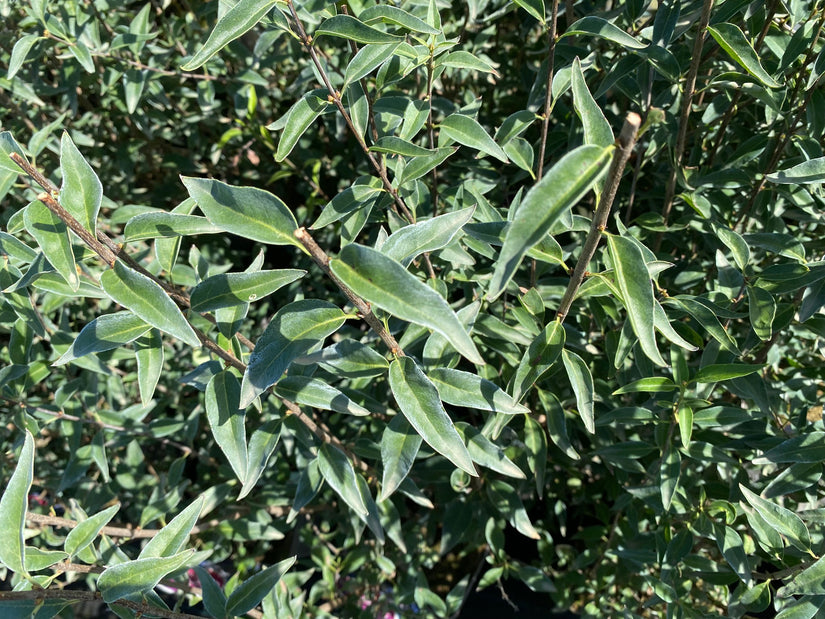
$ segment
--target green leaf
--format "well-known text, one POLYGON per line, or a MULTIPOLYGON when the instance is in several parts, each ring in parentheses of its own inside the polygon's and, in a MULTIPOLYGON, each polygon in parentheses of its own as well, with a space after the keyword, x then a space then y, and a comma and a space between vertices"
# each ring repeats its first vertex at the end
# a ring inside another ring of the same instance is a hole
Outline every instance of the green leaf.
POLYGON ((740 270, 744 272, 750 260, 750 250, 744 238, 733 230, 720 226, 715 228, 717 236, 731 251, 735 261, 740 270))
POLYGON ((554 320, 546 325, 542 332, 532 341, 520 361, 513 382, 513 398, 518 402, 527 392, 543 375, 547 373, 556 361, 564 346, 566 337, 564 328, 559 320, 554 320))
POLYGON ((574 108, 583 125, 585 144, 591 144, 606 147, 614 143, 614 138, 612 130, 606 118, 591 94, 584 79, 580 59, 576 57, 573 63, 573 68, 571 76, 571 84, 574 100, 574 108))
POLYGON ((144 405, 148 405, 151 400, 163 369, 164 359, 164 354, 160 332, 156 329, 152 329, 148 334, 137 339, 134 344, 135 356, 137 364, 138 382, 141 401, 144 405))
POLYGON ((314 36, 317 40, 320 35, 325 35, 343 38, 357 43, 368 44, 380 44, 399 43, 403 41, 403 37, 388 34, 364 24, 360 20, 348 15, 336 15, 323 21, 315 31, 314 36))
POLYGON ((472 340, 458 318, 442 296, 407 271, 402 265, 373 249, 352 243, 343 248, 338 257, 330 262, 331 271, 359 296, 399 318, 428 328, 444 336, 456 350, 472 362, 481 365, 485 364, 472 340))
POLYGON ((97 586, 105 602, 110 603, 122 598, 130 598, 150 592, 164 577, 186 565, 194 556, 195 550, 189 550, 167 557, 149 557, 114 565, 105 569, 98 579, 97 586))
POLYGON ((763 465, 767 463, 800 463, 825 461, 825 432, 815 431, 791 438, 768 450, 760 457, 754 459, 752 464, 763 465))
POLYGON ((675 306, 692 316, 723 348, 741 357, 741 354, 735 341, 731 336, 722 326, 715 314, 703 304, 688 296, 679 296, 666 298, 665 303, 675 306))
POLYGON ((74 528, 69 531, 64 543, 64 549, 71 557, 75 556, 91 544, 97 536, 102 528, 113 518, 120 508, 120 504, 115 504, 100 512, 86 519, 79 522, 74 528))
POLYGON ((179 339, 192 347, 199 348, 201 344, 199 339, 179 308, 159 285, 148 277, 117 262, 113 268, 103 273, 99 279, 105 293, 117 303, 126 308, 151 325, 179 339))
POLYGON ((326 109, 329 104, 328 99, 318 96, 317 91, 307 93, 289 108, 283 119, 283 123, 279 122, 274 123, 267 128, 271 129, 284 128, 276 152, 275 158, 279 163, 288 157, 300 138, 312 124, 326 109))
POLYGON ((531 144, 526 140, 520 137, 514 137, 503 145, 503 149, 513 163, 530 174, 531 178, 535 179, 535 173, 533 172, 534 158, 534 152, 531 144))
POLYGON ((475 119, 462 114, 453 114, 442 120, 439 127, 442 134, 459 143, 489 155, 505 163, 509 163, 506 153, 502 149, 475 119))
POLYGON ((30 432, 26 431, 23 444, 17 464, 0 498, 0 523, 3 533, 0 537, 0 563, 15 573, 26 575, 24 532, 29 493, 33 479, 33 473, 35 450, 34 439, 30 432))
POLYGON ((754 493, 740 483, 739 488, 749 503, 775 531, 787 538, 792 545, 801 551, 811 553, 811 539, 808 529, 801 518, 793 512, 754 493))
POLYGON ((480 432, 465 422, 457 422, 455 426, 460 435, 467 445, 467 449, 473 461, 481 466, 488 468, 503 475, 520 479, 526 479, 525 473, 506 456, 503 449, 494 443, 480 432))
POLYGON ((762 341, 770 341, 773 335, 773 323, 776 316, 777 308, 776 301, 771 293, 760 287, 747 285, 748 305, 750 322, 754 332, 762 341))
POLYGON ((349 507, 359 514, 366 515, 368 511, 357 486, 356 474, 351 461, 347 455, 338 448, 327 443, 320 446, 318 459, 319 469, 324 478, 330 486, 345 502, 349 507))
POLYGON ((778 171, 765 177, 768 181, 779 184, 792 184, 796 185, 813 184, 817 184, 825 182, 825 157, 814 158, 786 169, 778 171))
POLYGON ((304 276, 306 271, 295 269, 281 269, 236 273, 220 274, 206 278, 192 290, 190 299, 192 311, 207 312, 223 308, 231 307, 260 300, 273 293, 288 284, 304 276))
POLYGON ((563 156, 525 196, 507 230, 506 235, 487 294, 488 300, 493 301, 503 292, 515 273, 522 259, 529 249, 543 239, 558 220, 568 215, 570 210, 605 172, 613 152, 613 146, 604 148, 592 145, 584 145, 573 150, 563 156))
POLYGON ((5 232, 0 231, 0 255, 4 255, 26 263, 30 263, 38 256, 38 252, 33 249, 15 237, 5 232))
POLYGON ((512 398, 494 383, 471 373, 449 368, 437 368, 429 371, 428 376, 437 389, 441 400, 451 405, 513 415, 529 413, 529 409, 512 398))
POLYGON ((60 218, 41 202, 36 201, 29 204, 25 209, 23 218, 27 230, 36 240, 44 255, 74 292, 79 289, 80 282, 78 277, 77 268, 67 226, 60 218))
POLYGON ((542 390, 538 390, 538 393, 542 408, 546 415, 546 419, 548 434, 551 439, 560 450, 568 457, 574 460, 579 460, 580 456, 569 440, 566 424, 566 420, 563 406, 556 396, 549 392, 542 390))
POLYGON ((9 131, 2 131, 0 134, 0 169, 18 174, 22 173, 21 167, 8 156, 12 153, 17 153, 24 161, 29 162, 23 150, 13 137, 9 131))
POLYGON ((399 42, 380 45, 366 45, 358 51, 349 63, 346 69, 344 83, 341 90, 344 90, 348 85, 365 77, 371 73, 392 56, 400 44, 399 42))
POLYGON ((297 228, 297 224, 292 213, 280 199, 268 192, 252 187, 234 187, 216 180, 182 177, 182 182, 210 222, 223 230, 245 238, 273 245, 292 245, 303 248, 293 233, 297 228))
POLYGON ((240 616, 246 614, 257 606, 274 588, 295 562, 296 557, 290 557, 255 574, 236 587, 229 596, 226 603, 226 615, 231 616, 240 616))
POLYGON ((563 348, 562 353, 563 363, 575 395, 577 403, 578 411, 588 432, 595 433, 594 403, 594 387, 591 373, 583 359, 575 353, 563 348))
POLYGON ((28 54, 32 47, 41 37, 33 34, 29 34, 21 37, 16 41, 12 49, 10 57, 8 62, 7 79, 12 80, 16 74, 23 65, 28 54))
POLYGON ((624 48, 633 49, 645 49, 647 45, 639 41, 616 26, 602 18, 592 16, 588 16, 579 20, 566 29, 564 33, 560 38, 579 35, 590 35, 600 37, 615 42, 624 48))
POLYGON ((330 303, 318 300, 299 300, 286 305, 277 312, 257 342, 242 381, 240 407, 245 408, 269 387, 279 380, 291 362, 340 328, 347 316, 336 306, 330 303))
POLYGON ((306 364, 317 363, 332 373, 353 378, 360 377, 369 377, 381 375, 388 370, 389 364, 386 358, 371 348, 359 342, 347 338, 317 352, 295 359, 295 363, 306 364))
POLYGON ((779 88, 780 86, 762 66, 755 50, 738 26, 730 23, 718 23, 713 26, 709 26, 708 31, 729 56, 762 84, 770 88, 779 88))
POLYGON ((446 246, 454 239, 464 225, 469 222, 475 211, 475 207, 469 207, 410 225, 402 227, 389 236, 381 248, 381 253, 406 266, 419 255, 426 252, 433 252, 446 246))
POLYGON ((408 474, 413 464, 422 442, 421 436, 412 428, 404 415, 394 415, 385 427, 381 441, 382 480, 381 485, 381 491, 378 501, 383 502, 395 491, 408 474))
POLYGON ((155 535, 151 539, 144 547, 139 555, 139 559, 170 557, 181 551, 184 546, 204 507, 205 496, 201 495, 186 507, 155 535))
POLYGON ((441 147, 436 149, 433 155, 425 157, 418 157, 407 163, 401 175, 399 185, 405 185, 423 176, 442 164, 446 159, 455 153, 457 149, 453 147, 441 147))
POLYGON ((531 522, 520 497, 514 488, 506 482, 499 480, 490 480, 486 486, 489 498, 495 507, 509 522, 515 529, 527 537, 533 539, 541 539, 540 535, 531 522))
POLYGON ((437 67, 443 66, 447 67, 491 73, 497 76, 500 74, 490 64, 469 52, 462 50, 450 52, 438 58, 435 65, 437 67))
POLYGON ((369 207, 384 192, 379 179, 373 177, 363 178, 357 179, 355 183, 334 197, 324 208, 317 220, 311 225, 309 229, 320 229, 342 218, 356 210, 369 207))
POLYGON ((751 581, 750 567, 741 536, 732 527, 716 523, 714 523, 713 527, 717 545, 728 563, 737 575, 744 583, 749 585, 751 581))
POLYGON ((419 435, 436 451, 443 455, 460 469, 473 476, 477 476, 470 454, 442 405, 436 387, 418 367, 413 360, 407 357, 399 357, 391 363, 389 375, 390 387, 397 404, 407 419, 419 435))
POLYGON ((278 418, 264 424, 254 431, 250 439, 247 450, 248 456, 246 468, 247 474, 242 483, 243 487, 237 498, 238 502, 250 493, 266 468, 270 458, 278 444, 280 437, 279 427, 281 422, 278 418))
POLYGON ((245 421, 245 411, 240 408, 240 382, 230 370, 225 370, 211 377, 205 392, 205 407, 213 437, 230 464, 238 479, 242 481, 246 478, 248 457, 247 450, 245 421))
POLYGON ((543 0, 513 0, 515 3, 542 24, 544 24, 546 11, 543 0))
MULTIPOLYGON (((821 596, 825 595, 825 557, 822 557, 799 573, 793 576, 788 584, 778 590, 776 596, 782 598, 796 595, 809 596, 821 596)), ((812 618, 815 614, 805 615, 812 618)))
POLYGON ((367 24, 380 21, 397 25, 405 28, 410 31, 425 34, 436 35, 440 34, 440 30, 435 29, 422 20, 401 9, 391 5, 376 5, 365 8, 358 17, 363 23, 367 24))
POLYGON ((276 2, 276 0, 240 0, 221 17, 202 48, 187 62, 180 68, 185 71, 192 71, 203 65, 214 55, 232 41, 238 38, 247 32, 258 23, 276 2))
POLYGON ((207 570, 200 566, 195 566, 194 569, 201 587, 203 605, 208 614, 218 619, 223 619, 227 616, 226 611, 226 598, 221 587, 207 570))
POLYGON ((533 474, 537 494, 539 498, 543 497, 544 492, 546 472, 548 460, 548 443, 546 434, 539 422, 529 415, 524 416, 524 441, 529 469, 533 474))
POLYGON ((38 548, 30 547, 25 547, 25 564, 31 573, 46 569, 60 562, 69 559, 69 555, 65 552, 50 550, 42 550, 38 548))
POLYGON ((111 314, 102 315, 95 319, 84 327, 69 348, 53 365, 59 366, 86 355, 113 349, 137 339, 151 329, 150 325, 130 311, 122 311, 111 314))
POLYGON ((382 136, 369 149, 370 151, 407 157, 416 157, 429 156, 434 155, 436 151, 419 146, 408 141, 394 136, 382 136))
POLYGON ((660 477, 659 484, 663 507, 665 512, 669 511, 673 497, 678 489, 681 471, 681 456, 678 449, 669 444, 665 449, 662 459, 660 469, 660 477))
POLYGON ((91 232, 93 236, 96 232, 96 222, 102 200, 102 184, 94 171, 71 140, 68 133, 64 132, 61 140, 60 163, 61 174, 63 179, 59 195, 60 204, 87 230, 91 232))
POLYGON ((692 379, 692 382, 703 383, 710 383, 733 379, 758 372, 764 368, 764 365, 728 364, 713 364, 701 368, 692 379))
POLYGON ((68 47, 69 52, 75 57, 87 73, 93 74, 97 72, 89 49, 82 41, 78 40, 68 47))
POLYGON ((321 379, 305 376, 293 376, 287 375, 277 382, 273 391, 279 396, 300 404, 323 410, 331 410, 343 414, 358 416, 369 416, 371 412, 352 400, 341 391, 321 379))
POLYGON ((673 391, 679 388, 672 379, 665 377, 645 377, 621 387, 613 392, 613 395, 642 392, 647 393, 660 393, 673 391))
POLYGON ((656 342, 654 324, 655 300, 652 284, 643 254, 636 244, 627 238, 608 234, 607 239, 617 285, 621 292, 631 325, 646 356, 659 366, 667 365, 658 350, 656 342))
POLYGON ((131 241, 158 238, 171 238, 181 236, 192 236, 202 234, 212 234, 222 232, 222 229, 212 224, 205 217, 165 212, 151 212, 137 215, 128 221, 124 230, 124 236, 127 241, 131 241))

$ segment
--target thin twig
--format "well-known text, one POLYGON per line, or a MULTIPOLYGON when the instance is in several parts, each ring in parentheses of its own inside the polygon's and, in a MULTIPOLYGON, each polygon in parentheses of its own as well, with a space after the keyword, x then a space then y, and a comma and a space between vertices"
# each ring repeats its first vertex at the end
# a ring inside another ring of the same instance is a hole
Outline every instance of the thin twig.
POLYGON ((546 87, 546 96, 542 122, 541 137, 539 149, 537 176, 537 182, 542 179, 547 138, 549 131, 550 112, 552 105, 552 88, 554 77, 554 64, 556 41, 558 6, 559 0, 552 0, 551 17, 548 30, 548 41, 549 45, 548 56, 548 75, 546 87))
POLYGON ((591 227, 567 288, 556 313, 556 320, 563 322, 585 277, 587 267, 594 254, 606 226, 608 217, 626 164, 636 141, 637 134, 641 124, 641 118, 636 112, 631 112, 627 116, 620 134, 617 140, 617 144, 599 204, 594 215, 591 227))
MULTIPOLYGON (((676 143, 674 153, 674 161, 666 190, 664 206, 662 211, 663 223, 666 224, 672 209, 678 172, 681 167, 685 145, 686 138, 696 81, 701 61, 702 49, 708 25, 713 4, 713 0, 704 0, 698 31, 694 43, 691 64, 686 79, 683 95, 676 143)), ((661 245, 662 233, 657 237, 656 249, 661 245)))
POLYGON ((370 304, 357 295, 343 282, 333 274, 329 267, 330 258, 308 232, 305 228, 299 228, 294 234, 309 252, 313 260, 341 291, 356 308, 365 321, 386 345, 394 356, 404 356, 404 352, 396 340, 386 329, 383 324, 372 311, 370 304))
POLYGON ((309 55, 329 93, 328 100, 337 107, 348 128, 364 152, 371 165, 376 171, 384 187, 393 198, 394 207, 411 223, 415 223, 415 218, 396 188, 391 183, 386 172, 369 148, 360 132, 356 129, 350 116, 343 104, 340 92, 334 88, 324 67, 320 60, 310 37, 306 32, 294 6, 292 0, 287 0, 292 18, 298 31, 298 35, 309 55))

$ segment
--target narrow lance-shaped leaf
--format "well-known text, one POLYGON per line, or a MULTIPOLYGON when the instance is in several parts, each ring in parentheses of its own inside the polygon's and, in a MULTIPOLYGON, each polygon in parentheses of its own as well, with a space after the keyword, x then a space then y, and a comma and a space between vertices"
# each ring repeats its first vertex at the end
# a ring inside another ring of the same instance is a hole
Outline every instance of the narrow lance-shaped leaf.
POLYGON ((203 605, 205 609, 212 617, 221 618, 226 617, 226 598, 221 587, 207 570, 200 566, 195 566, 194 569, 201 587, 203 605))
POLYGON ((475 463, 504 475, 520 479, 526 479, 524 472, 506 456, 503 449, 494 443, 483 434, 465 422, 458 422, 455 427, 467 444, 467 449, 475 463))
POLYGON ((583 125, 585 143, 606 147, 614 143, 614 138, 612 130, 607 120, 587 87, 582 70, 580 59, 576 57, 573 63, 573 67, 571 84, 574 98, 574 107, 583 125))
POLYGON ((560 321, 554 320, 548 324, 530 344, 520 362, 513 380, 513 398, 519 401, 527 392, 552 366, 556 361, 564 346, 566 337, 563 326, 560 321))
POLYGON ((524 198, 507 230, 506 235, 487 294, 488 299, 492 301, 502 293, 513 276, 527 251, 544 238, 555 223, 571 209, 606 171, 614 146, 604 147, 584 145, 568 153, 547 172, 541 181, 532 188, 524 198))
POLYGON ((423 439, 410 425, 404 415, 395 415, 385 427, 381 441, 382 481, 379 502, 386 500, 398 487, 406 477, 413 464, 423 439))
POLYGON ((151 329, 151 325, 130 311, 121 311, 116 313, 99 316, 84 327, 70 347, 53 365, 58 366, 63 365, 73 360, 92 353, 101 352, 115 348, 132 341, 143 335, 151 329))
POLYGON ((237 500, 241 500, 250 493, 266 468, 271 456, 278 444, 280 436, 280 419, 274 419, 264 424, 255 430, 251 436, 247 450, 248 455, 246 468, 247 474, 242 484, 243 486, 237 500))
POLYGON ((100 278, 101 285, 106 294, 123 307, 129 309, 149 324, 179 339, 192 347, 200 348, 200 340, 178 307, 160 286, 148 277, 125 266, 117 261, 113 268, 103 273, 100 278))
POLYGON ((529 409, 512 398, 504 391, 494 383, 471 373, 449 368, 437 368, 429 371, 428 376, 436 387, 440 397, 443 401, 451 405, 503 413, 511 415, 529 413, 529 409))
POLYGON ((205 392, 205 407, 213 437, 230 464, 235 474, 242 481, 246 478, 247 469, 247 449, 245 423, 245 411, 240 408, 240 383, 230 370, 224 370, 211 378, 205 392))
POLYGON ((151 539, 144 547, 139 555, 140 559, 172 556, 179 552, 184 546, 203 509, 205 498, 202 494, 186 507, 155 535, 151 539))
POLYGON ((23 217, 27 231, 34 237, 46 258, 63 278, 73 291, 77 291, 80 284, 70 238, 66 224, 46 206, 38 201, 34 201, 26 207, 23 217))
POLYGON ((102 184, 94 171, 74 144, 68 134, 64 132, 61 141, 60 166, 63 180, 60 190, 60 203, 83 227, 94 235, 96 231, 96 222, 102 199, 102 184))
POLYGON ((382 253, 406 266, 416 257, 422 253, 435 251, 444 247, 449 244, 465 224, 469 222, 473 215, 476 207, 469 207, 400 228, 389 237, 381 248, 382 253))
POLYGON ((167 557, 157 557, 143 558, 109 567, 98 577, 97 585, 105 602, 110 603, 122 598, 126 598, 147 592, 153 589, 164 577, 186 565, 194 557, 194 550, 189 550, 167 557))
POLYGON ((373 45, 367 45, 360 49, 349 63, 346 69, 344 83, 341 91, 348 85, 365 77, 391 57, 401 43, 397 42, 396 43, 373 45))
POLYGON ((192 291, 190 299, 192 311, 206 312, 260 300, 273 293, 282 287, 304 276, 306 271, 295 269, 284 269, 235 273, 225 273, 209 277, 196 286, 192 291))
POLYGON ((758 372, 763 369, 764 365, 730 364, 711 364, 700 369, 692 379, 692 382, 703 383, 708 383, 728 380, 745 376, 758 372))
POLYGON ((636 244, 624 237, 609 234, 607 238, 617 284, 621 291, 631 324, 639 340, 640 345, 646 356, 659 366, 667 366, 656 345, 654 323, 655 301, 652 284, 643 256, 636 244))
POLYGON ((287 375, 280 379, 274 388, 276 394, 299 404, 303 404, 321 410, 332 410, 339 413, 357 416, 368 416, 371 412, 352 400, 345 394, 322 379, 306 376, 295 376, 287 375))
POLYGON ((257 24, 276 2, 276 0, 240 0, 230 10, 226 12, 218 22, 203 47, 186 63, 181 68, 185 71, 192 71, 203 65, 215 54, 232 41, 240 37, 257 24))
POLYGON ((779 184, 817 184, 825 182, 825 157, 820 157, 803 162, 791 167, 766 176, 766 180, 779 184))
POLYGON ((275 158, 278 162, 283 161, 291 152, 301 137, 312 124, 325 110, 330 103, 324 98, 319 96, 317 92, 309 92, 296 102, 286 113, 282 121, 277 121, 268 127, 270 130, 283 129, 277 148, 275 158))
POLYGON ((462 114, 453 114, 443 119, 439 126, 441 133, 453 140, 461 144, 490 155, 504 163, 509 163, 508 157, 502 149, 475 119, 462 114))
POLYGON ((586 428, 591 434, 595 432, 594 401, 593 403, 594 391, 593 378, 584 360, 577 354, 565 349, 562 352, 562 359, 576 398, 578 410, 586 428))
POLYGON ((581 35, 591 35, 596 36, 610 40, 625 48, 634 49, 643 49, 648 46, 625 32, 625 31, 602 18, 593 16, 587 16, 577 21, 566 30, 562 37, 581 35))
POLYGON ((259 242, 276 245, 294 245, 303 248, 293 234, 297 228, 297 224, 292 213, 280 199, 268 192, 252 187, 234 187, 216 180, 182 177, 183 183, 209 221, 223 230, 259 242))
POLYGON ((440 295, 406 270, 402 265, 373 249, 352 243, 343 248, 338 257, 330 262, 331 271, 357 294, 363 298, 399 318, 429 328, 443 335, 455 349, 473 363, 483 365, 483 360, 469 335, 454 312, 440 295))
POLYGON ((290 557, 255 574, 236 587, 229 596, 226 602, 226 614, 231 617, 244 615, 256 607, 273 589, 295 562, 296 557, 290 557))
POLYGON ((151 400, 163 369, 164 359, 164 352, 160 332, 156 329, 152 329, 149 333, 135 340, 134 344, 135 356, 137 364, 138 382, 141 401, 144 405, 148 404, 151 400))
POLYGON ((413 360, 407 357, 399 357, 391 363, 389 375, 390 388, 399 407, 407 419, 423 439, 435 450, 443 455, 461 469, 474 476, 478 476, 466 447, 442 405, 436 387, 418 367, 413 360))
POLYGON ((77 523, 77 526, 70 530, 64 543, 64 549, 71 557, 80 552, 94 541, 100 531, 114 516, 120 508, 120 504, 116 504, 84 520, 77 523))
POLYGON ((395 35, 391 35, 366 25, 359 20, 349 15, 337 15, 323 21, 315 31, 314 35, 316 39, 321 35, 325 35, 343 38, 357 43, 368 44, 385 44, 402 42, 403 38, 395 35))
POLYGON ((521 7, 523 9, 543 25, 545 22, 545 5, 543 0, 514 0, 514 3, 521 7))
POLYGON ((242 381, 240 407, 245 408, 264 391, 279 380, 291 362, 340 328, 347 316, 335 305, 322 301, 305 299, 288 304, 278 311, 257 342, 242 381))
POLYGON ((363 515, 367 515, 367 508, 363 501, 357 486, 356 473, 348 456, 337 447, 324 443, 319 450, 319 469, 324 478, 333 490, 356 512, 363 515))
MULTIPOLYGON (((783 598, 794 595, 811 596, 821 596, 825 595, 825 556, 824 556, 809 566, 799 573, 792 576, 788 584, 781 588, 777 592, 777 597, 783 598)), ((812 613, 797 616, 801 617, 813 617, 819 608, 815 608, 812 613)), ((792 614, 791 617, 797 617, 792 614)))
POLYGON ((440 31, 432 27, 422 20, 401 9, 391 5, 376 5, 365 8, 358 16, 359 20, 367 24, 381 21, 387 23, 394 24, 405 28, 410 31, 424 34, 437 35, 440 31))
POLYGON ((580 456, 570 442, 566 425, 566 420, 563 406, 555 395, 549 392, 542 390, 538 390, 539 398, 546 415, 547 428, 549 437, 558 448, 563 451, 566 456, 574 460, 579 460, 580 456))
POLYGON ((779 88, 780 86, 762 66, 756 52, 739 27, 730 23, 719 23, 708 27, 708 31, 722 48, 727 52, 730 57, 764 85, 770 88, 779 88))
POLYGON ((739 488, 750 505, 757 510, 764 520, 776 531, 788 539, 793 546, 804 552, 811 553, 811 540, 809 531, 803 520, 793 512, 752 492, 740 483, 739 488))
POLYGON ((3 533, 0 537, 0 564, 4 565, 13 572, 26 575, 24 532, 29 490, 32 484, 35 449, 33 436, 26 430, 24 441, 16 467, 0 499, 0 523, 3 533))
POLYGON ((124 230, 124 237, 129 241, 157 238, 171 238, 181 236, 191 236, 203 234, 212 234, 222 232, 221 228, 215 226, 204 217, 168 212, 151 212, 137 215, 129 220, 124 230))
POLYGON ((436 67, 442 66, 491 73, 499 77, 499 74, 490 64, 471 53, 463 50, 459 50, 447 54, 440 57, 436 62, 436 67))

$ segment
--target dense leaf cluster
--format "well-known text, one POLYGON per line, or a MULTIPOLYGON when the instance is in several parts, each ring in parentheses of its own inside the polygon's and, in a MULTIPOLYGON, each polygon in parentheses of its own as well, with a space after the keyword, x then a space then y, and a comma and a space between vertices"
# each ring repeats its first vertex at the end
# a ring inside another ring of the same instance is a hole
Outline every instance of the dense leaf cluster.
POLYGON ((522 584, 547 605, 592 616, 738 616, 766 611, 788 619, 825 613, 823 362, 825 271, 823 238, 825 9, 819 0, 635 0, 598 6, 584 0, 403 0, 399 3, 235 0, 191 4, 0 0, 0 222, 0 399, 4 489, 0 501, 0 610, 3 616, 72 617, 78 600, 101 600, 119 616, 324 617, 459 616, 475 590, 522 584))

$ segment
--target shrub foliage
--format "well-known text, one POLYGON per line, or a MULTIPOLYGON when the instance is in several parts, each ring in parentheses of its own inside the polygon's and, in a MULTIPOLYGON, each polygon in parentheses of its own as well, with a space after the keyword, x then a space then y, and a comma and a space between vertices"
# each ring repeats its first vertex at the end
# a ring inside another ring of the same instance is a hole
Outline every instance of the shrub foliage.
POLYGON ((521 582, 555 607, 603 616, 740 616, 769 609, 784 618, 813 617, 825 606, 821 336, 825 338, 823 237, 825 13, 819 0, 634 0, 604 4, 573 0, 401 0, 397 3, 247 0, 202 3, 0 2, 1 79, 0 386, 5 487, 0 505, 3 616, 71 617, 77 600, 101 599, 119 616, 186 617, 185 601, 212 617, 457 616, 474 590, 521 582))

